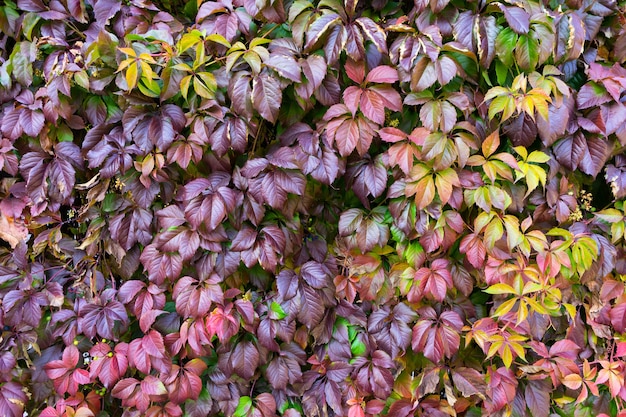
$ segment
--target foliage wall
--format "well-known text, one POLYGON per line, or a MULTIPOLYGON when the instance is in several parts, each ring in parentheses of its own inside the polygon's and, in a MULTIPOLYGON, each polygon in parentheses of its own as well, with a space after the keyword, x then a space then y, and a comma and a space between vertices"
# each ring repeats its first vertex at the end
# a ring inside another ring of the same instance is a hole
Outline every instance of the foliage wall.
POLYGON ((398 1, 280 0, 161 1, 157 6, 148 0, 6 0, 0 7, 0 327, 0 416, 14 416, 206 416, 572 416, 625 415, 626 411, 626 261, 624 238, 626 223, 626 14, 623 0, 398 1))

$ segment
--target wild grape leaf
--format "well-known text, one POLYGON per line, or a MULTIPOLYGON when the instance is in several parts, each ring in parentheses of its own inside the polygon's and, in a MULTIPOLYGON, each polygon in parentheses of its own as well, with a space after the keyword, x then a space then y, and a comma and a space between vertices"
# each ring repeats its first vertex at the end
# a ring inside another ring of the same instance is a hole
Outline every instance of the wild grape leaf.
POLYGON ((165 300, 164 289, 152 283, 148 284, 138 280, 129 280, 123 284, 118 293, 118 299, 125 304, 130 304, 135 316, 139 318, 139 324, 142 331, 147 332, 155 321, 156 317, 163 313, 163 308, 165 305, 165 300))
POLYGON ((519 34, 525 34, 529 32, 530 24, 530 15, 523 9, 519 7, 507 7, 499 3, 500 10, 501 9, 510 28, 514 31, 519 34))
POLYGON ((106 388, 110 388, 125 374, 128 367, 128 344, 123 342, 116 344, 113 350, 108 343, 98 342, 89 352, 91 356, 89 367, 89 374, 92 379, 98 378, 106 388))
POLYGON ((145 412, 151 404, 153 397, 157 397, 168 393, 164 383, 152 375, 147 375, 142 381, 132 378, 126 378, 119 381, 110 392, 113 397, 121 399, 124 406, 135 407, 141 412, 145 412))
MULTIPOLYGON (((341 17, 334 13, 327 13, 319 17, 311 24, 306 32, 306 43, 303 47, 307 50, 310 50, 312 48, 323 38, 327 31, 335 25, 341 21, 341 17)), ((332 62, 332 58, 331 60, 329 56, 329 61, 332 62)))
POLYGON ((487 387, 484 375, 473 368, 459 367, 452 370, 452 380, 455 386, 464 397, 469 397, 472 395, 477 395, 484 400, 487 387))
POLYGON ((248 341, 241 341, 234 347, 230 356, 231 365, 234 373, 245 379, 249 379, 253 377, 259 364, 259 352, 252 342, 248 341))
POLYGON ((48 305, 48 299, 44 293, 36 291, 33 288, 24 290, 10 290, 3 298, 3 309, 5 316, 5 321, 8 325, 17 326, 25 323, 36 329, 42 317, 42 307, 48 305))
POLYGON ((314 261, 310 261, 302 265, 300 273, 302 279, 314 288, 321 289, 329 286, 330 278, 330 270, 324 264, 314 261))
POLYGON ((187 276, 180 278, 176 283, 173 290, 173 297, 176 301, 176 310, 183 318, 192 317, 204 317, 211 309, 212 303, 223 304, 223 292, 219 285, 220 279, 217 275, 213 275, 208 279, 204 280, 200 280, 187 276))
POLYGON ((533 416, 544 417, 548 417, 550 414, 550 396, 551 388, 548 380, 529 380, 525 389, 525 397, 527 405, 533 416))
POLYGON ((393 357, 397 357, 410 345, 412 333, 411 329, 408 325, 417 317, 413 310, 403 303, 398 303, 391 311, 385 306, 377 310, 372 312, 368 319, 368 332, 370 332, 377 342, 378 346, 393 357))
MULTIPOLYGON (((519 146, 530 147, 537 137, 537 123, 528 113, 524 113, 506 121, 503 127, 503 131, 508 137, 510 139, 514 146, 519 146)), ((541 120, 541 117, 537 118, 541 120)))
POLYGON ((316 55, 309 55, 306 59, 302 58, 298 61, 302 69, 302 82, 295 86, 296 93, 303 99, 309 99, 317 89, 321 87, 327 73, 327 64, 323 57, 316 55))
POLYGON ((185 216, 191 225, 197 228, 203 223, 207 226, 209 231, 215 230, 228 216, 228 215, 235 207, 237 196, 236 192, 229 186, 230 180, 230 175, 223 172, 215 172, 208 176, 208 178, 201 178, 193 180, 186 184, 183 190, 183 197, 185 204, 185 216))
POLYGON ((198 398, 203 387, 203 383, 200 377, 207 368, 206 364, 201 359, 195 358, 186 363, 185 366, 173 365, 171 371, 164 376, 163 381, 168 391, 169 400, 176 404, 183 404, 187 399, 195 400, 198 398))
POLYGON ((121 6, 121 0, 100 0, 94 4, 93 9, 95 18, 98 23, 103 27, 107 25, 110 18, 111 18, 120 10, 121 6))
POLYGON ((575 102, 571 96, 569 97, 565 97, 560 107, 557 107, 553 102, 549 106, 549 115, 548 120, 544 120, 541 116, 536 119, 538 133, 545 146, 550 146, 564 135, 570 122, 574 116, 574 110, 575 102))
POLYGON ((390 407, 388 413, 388 417, 409 417, 414 415, 418 407, 418 401, 414 401, 407 399, 402 398, 393 402, 390 407))
MULTIPOLYGON (((248 71, 238 71, 233 74, 229 81, 229 86, 228 91, 233 110, 238 114, 244 117, 251 118, 253 114, 253 107, 251 97, 252 93, 251 80, 252 80, 251 75, 248 71)), ((267 61, 266 65, 270 65, 267 61)))
POLYGON ((449 264, 446 259, 436 259, 431 264, 430 268, 425 267, 418 269, 415 273, 414 280, 419 282, 419 291, 421 295, 429 297, 441 302, 445 299, 446 295, 448 289, 453 287, 452 277, 448 268, 449 264))
POLYGON ((29 136, 36 137, 40 133, 43 128, 45 120, 44 114, 42 112, 26 108, 21 110, 19 120, 19 122, 22 128, 23 132, 29 136))
POLYGON ((56 390, 60 393, 68 393, 72 395, 76 394, 80 385, 90 384, 91 380, 88 371, 84 369, 76 368, 80 358, 80 353, 76 346, 70 345, 64 349, 62 359, 53 361, 45 365, 44 369, 49 378, 52 380, 56 390))
POLYGON ((267 72, 263 72, 253 79, 252 88, 252 100, 253 106, 259 113, 262 117, 272 123, 277 121, 282 99, 282 91, 280 83, 277 79, 267 72))
POLYGON ((266 60, 264 64, 275 70, 281 77, 286 78, 294 82, 299 83, 301 80, 301 69, 300 65, 293 56, 282 54, 271 54, 268 60, 266 60))
POLYGON ((310 329, 319 324, 323 317, 324 313, 324 306, 320 295, 312 288, 308 285, 305 284, 300 286, 298 293, 299 295, 299 302, 300 308, 297 315, 299 321, 304 324, 310 329))
POLYGON ((129 366, 138 370, 145 374, 149 374, 152 368, 161 372, 167 372, 171 366, 171 362, 167 357, 163 337, 160 333, 155 330, 151 330, 141 338, 134 339, 129 343, 128 352, 129 366))
POLYGON ((114 294, 114 290, 107 290, 93 302, 88 304, 81 309, 81 313, 79 317, 79 325, 85 335, 92 338, 97 334, 103 338, 111 340, 118 340, 118 335, 124 333, 128 327, 129 323, 129 319, 123 304, 113 298, 114 294))
POLYGON ((581 87, 576 96, 576 102, 578 109, 584 109, 598 106, 612 100, 611 95, 607 91, 604 86, 599 83, 591 81, 581 87))
POLYGON ((489 401, 487 403, 487 408, 491 412, 501 409, 506 405, 511 403, 515 397, 516 389, 518 384, 518 380, 512 370, 505 367, 495 369, 493 368, 487 368, 488 380, 488 387, 487 392, 489 401))
POLYGON ((421 352, 430 360, 434 363, 438 363, 445 357, 449 358, 457 352, 460 344, 460 332, 463 326, 463 322, 458 314, 454 311, 445 311, 438 315, 432 307, 424 307, 418 311, 420 318, 413 328, 412 343, 413 350, 417 352, 421 352))
POLYGON ((8 382, 4 382, 0 388, 0 414, 9 417, 19 417, 23 416, 24 410, 27 400, 26 392, 24 392, 24 388, 20 383, 10 381, 8 382))
POLYGON ((183 227, 176 230, 171 230, 160 235, 157 235, 156 242, 146 246, 141 255, 140 260, 148 272, 149 279, 158 285, 162 284, 166 279, 174 279, 179 277, 182 270, 182 264, 184 260, 189 260, 195 253, 200 244, 198 234, 183 227))
POLYGON ((573 135, 567 137, 561 140, 554 145, 553 150, 557 161, 569 170, 576 170, 587 152, 588 154, 587 142, 582 132, 578 131, 573 135))
POLYGON ((284 269, 276 276, 276 281, 278 293, 283 300, 289 300, 294 297, 297 293, 298 289, 298 277, 296 273, 292 270, 288 269, 284 269))
POLYGON ((142 208, 137 207, 135 209, 116 214, 109 222, 109 229, 111 233, 111 238, 119 243, 126 252, 131 249, 134 244, 138 242, 144 245, 148 244, 152 239, 151 226, 153 217, 151 212, 142 208))
POLYGON ((217 335, 219 341, 223 343, 237 333, 240 324, 238 319, 233 316, 232 303, 228 303, 225 307, 219 306, 215 308, 207 319, 206 322, 207 331, 211 337, 217 335))
POLYGON ((338 104, 329 108, 323 119, 328 122, 326 126, 327 139, 330 145, 335 145, 342 156, 348 156, 355 148, 361 157, 367 152, 371 144, 376 129, 376 125, 370 120, 359 115, 354 115, 345 104, 338 104))
POLYGON ((380 156, 374 160, 366 158, 349 167, 346 172, 349 185, 366 208, 369 208, 370 204, 368 196, 375 198, 379 197, 385 191, 387 184, 387 172, 380 156))
POLYGON ((594 135, 586 138, 587 151, 584 154, 579 164, 580 169, 585 173, 594 177, 596 177, 602 169, 609 156, 610 150, 609 145, 607 140, 594 135))
POLYGON ((395 367, 391 358, 385 351, 377 350, 372 353, 370 361, 362 357, 353 362, 356 367, 361 367, 356 373, 356 384, 367 392, 370 392, 378 398, 388 398, 393 385, 393 376, 390 370, 395 367))

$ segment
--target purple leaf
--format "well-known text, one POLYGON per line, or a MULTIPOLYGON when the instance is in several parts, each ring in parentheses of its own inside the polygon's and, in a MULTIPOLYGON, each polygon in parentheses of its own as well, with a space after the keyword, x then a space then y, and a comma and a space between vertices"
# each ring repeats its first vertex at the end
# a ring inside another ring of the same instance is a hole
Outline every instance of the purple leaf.
MULTIPOLYGON (((327 13, 316 19, 309 27, 306 33, 307 37, 307 41, 304 47, 306 50, 310 50, 316 45, 329 29, 336 24, 341 21, 341 17, 334 13, 327 13)), ((333 62, 330 56, 329 58, 328 57, 329 62, 333 62)))
POLYGON ((231 366, 236 374, 245 379, 249 379, 253 377, 259 364, 259 353, 256 347, 249 341, 242 341, 235 346, 230 356, 231 366))
POLYGON ((529 32, 530 22, 530 15, 523 9, 519 7, 507 7, 501 4, 498 5, 504 14, 505 18, 511 29, 515 32, 519 34, 526 34, 529 32))
POLYGON ((324 265, 314 261, 310 261, 302 265, 300 274, 303 279, 310 285, 314 288, 321 289, 329 286, 329 272, 324 265))
POLYGON ((252 96, 253 106, 263 118, 274 124, 277 120, 280 107, 282 100, 282 90, 279 81, 268 73, 264 72, 253 79, 252 96))

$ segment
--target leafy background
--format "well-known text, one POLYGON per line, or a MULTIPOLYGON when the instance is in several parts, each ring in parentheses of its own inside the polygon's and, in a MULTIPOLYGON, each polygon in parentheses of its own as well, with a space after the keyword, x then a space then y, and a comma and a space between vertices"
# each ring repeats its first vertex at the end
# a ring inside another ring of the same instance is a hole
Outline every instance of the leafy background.
POLYGON ((0 9, 0 298, 0 416, 46 416, 394 416, 589 416, 626 414, 626 257, 624 251, 626 179, 626 18, 623 0, 486 1, 192 0, 5 0, 0 9))

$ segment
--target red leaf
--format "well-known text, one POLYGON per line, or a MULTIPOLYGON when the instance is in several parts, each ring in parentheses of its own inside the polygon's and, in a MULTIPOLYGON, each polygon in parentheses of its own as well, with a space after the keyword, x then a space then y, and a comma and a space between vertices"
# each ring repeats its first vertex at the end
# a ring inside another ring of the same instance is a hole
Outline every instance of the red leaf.
POLYGON ((396 69, 389 66, 383 65, 374 68, 368 73, 365 81, 375 83, 393 83, 398 81, 398 74, 396 69))

